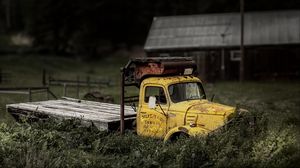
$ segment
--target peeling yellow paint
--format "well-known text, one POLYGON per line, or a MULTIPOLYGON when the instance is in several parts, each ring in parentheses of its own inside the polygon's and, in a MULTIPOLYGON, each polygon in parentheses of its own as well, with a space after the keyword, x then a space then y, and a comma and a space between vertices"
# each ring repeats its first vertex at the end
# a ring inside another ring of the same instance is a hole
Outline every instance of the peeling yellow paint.
POLYGON ((172 77, 153 77, 145 79, 141 84, 140 91, 139 106, 137 116, 137 132, 139 135, 152 137, 159 138, 166 140, 170 138, 174 133, 183 132, 179 128, 185 128, 186 132, 185 133, 191 136, 205 135, 214 130, 224 125, 227 121, 227 117, 231 114, 235 112, 235 107, 233 107, 217 103, 211 102, 205 99, 189 100, 176 103, 172 102, 168 91, 168 87, 173 84, 179 83, 183 83, 194 82, 201 83, 201 80, 199 78, 190 76, 174 76, 172 77), (166 96, 167 102, 166 104, 157 104, 154 109, 149 109, 148 104, 144 101, 145 93, 145 88, 148 86, 154 86, 158 87, 163 88, 166 96))

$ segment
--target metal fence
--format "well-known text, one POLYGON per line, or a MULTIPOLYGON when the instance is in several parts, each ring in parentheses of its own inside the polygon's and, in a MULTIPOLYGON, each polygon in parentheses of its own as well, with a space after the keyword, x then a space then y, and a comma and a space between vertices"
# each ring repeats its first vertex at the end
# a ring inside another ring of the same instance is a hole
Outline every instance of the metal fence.
POLYGON ((45 70, 43 70, 43 77, 42 82, 44 86, 62 86, 63 88, 63 96, 66 97, 68 92, 68 88, 71 87, 76 88, 76 94, 77 98, 79 98, 79 94, 80 88, 84 87, 88 89, 88 92, 90 92, 91 88, 96 88, 112 86, 113 85, 111 81, 107 79, 104 79, 92 77, 91 76, 81 77, 78 74, 75 79, 64 79, 52 76, 53 75, 47 75, 45 70))
POLYGON ((0 88, 0 94, 13 94, 28 95, 28 101, 31 102, 33 94, 42 93, 46 93, 46 97, 49 101, 49 96, 50 94, 53 98, 57 99, 57 98, 54 93, 50 91, 49 87, 9 87, 5 88, 0 88))

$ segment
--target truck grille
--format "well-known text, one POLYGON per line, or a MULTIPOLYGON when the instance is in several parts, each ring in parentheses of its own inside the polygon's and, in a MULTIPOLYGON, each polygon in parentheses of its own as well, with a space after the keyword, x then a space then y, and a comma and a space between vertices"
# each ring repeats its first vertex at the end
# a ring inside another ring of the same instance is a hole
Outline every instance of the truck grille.
POLYGON ((195 123, 197 123, 197 115, 193 114, 187 114, 186 119, 186 124, 195 123))

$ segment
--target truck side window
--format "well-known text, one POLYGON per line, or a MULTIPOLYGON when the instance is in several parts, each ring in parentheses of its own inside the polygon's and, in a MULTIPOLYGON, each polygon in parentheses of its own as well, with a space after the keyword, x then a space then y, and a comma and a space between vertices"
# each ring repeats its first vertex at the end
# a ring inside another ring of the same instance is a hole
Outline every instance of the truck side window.
POLYGON ((157 101, 161 104, 165 104, 167 103, 166 98, 164 91, 162 87, 151 86, 147 86, 145 90, 145 96, 144 100, 147 104, 149 100, 150 95, 151 96, 155 96, 157 101))
POLYGON ((176 103, 177 102, 179 102, 182 98, 183 96, 181 92, 180 91, 179 87, 176 85, 172 85, 170 86, 169 87, 169 93, 172 101, 176 103))
POLYGON ((191 100, 196 100, 205 99, 205 93, 201 84, 202 83, 192 82, 188 82, 184 83, 179 83, 173 84, 168 87, 169 94, 172 102, 174 103, 191 100))

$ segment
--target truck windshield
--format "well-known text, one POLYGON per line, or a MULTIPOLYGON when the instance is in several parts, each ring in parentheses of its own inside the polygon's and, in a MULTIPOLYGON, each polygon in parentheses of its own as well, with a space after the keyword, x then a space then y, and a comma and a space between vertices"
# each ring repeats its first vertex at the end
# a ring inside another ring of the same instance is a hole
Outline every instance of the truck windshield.
POLYGON ((206 98, 205 93, 201 84, 202 83, 194 82, 190 82, 186 83, 181 83, 173 84, 168 87, 168 89, 170 96, 171 100, 175 103, 190 100, 197 100, 204 99, 206 98))

